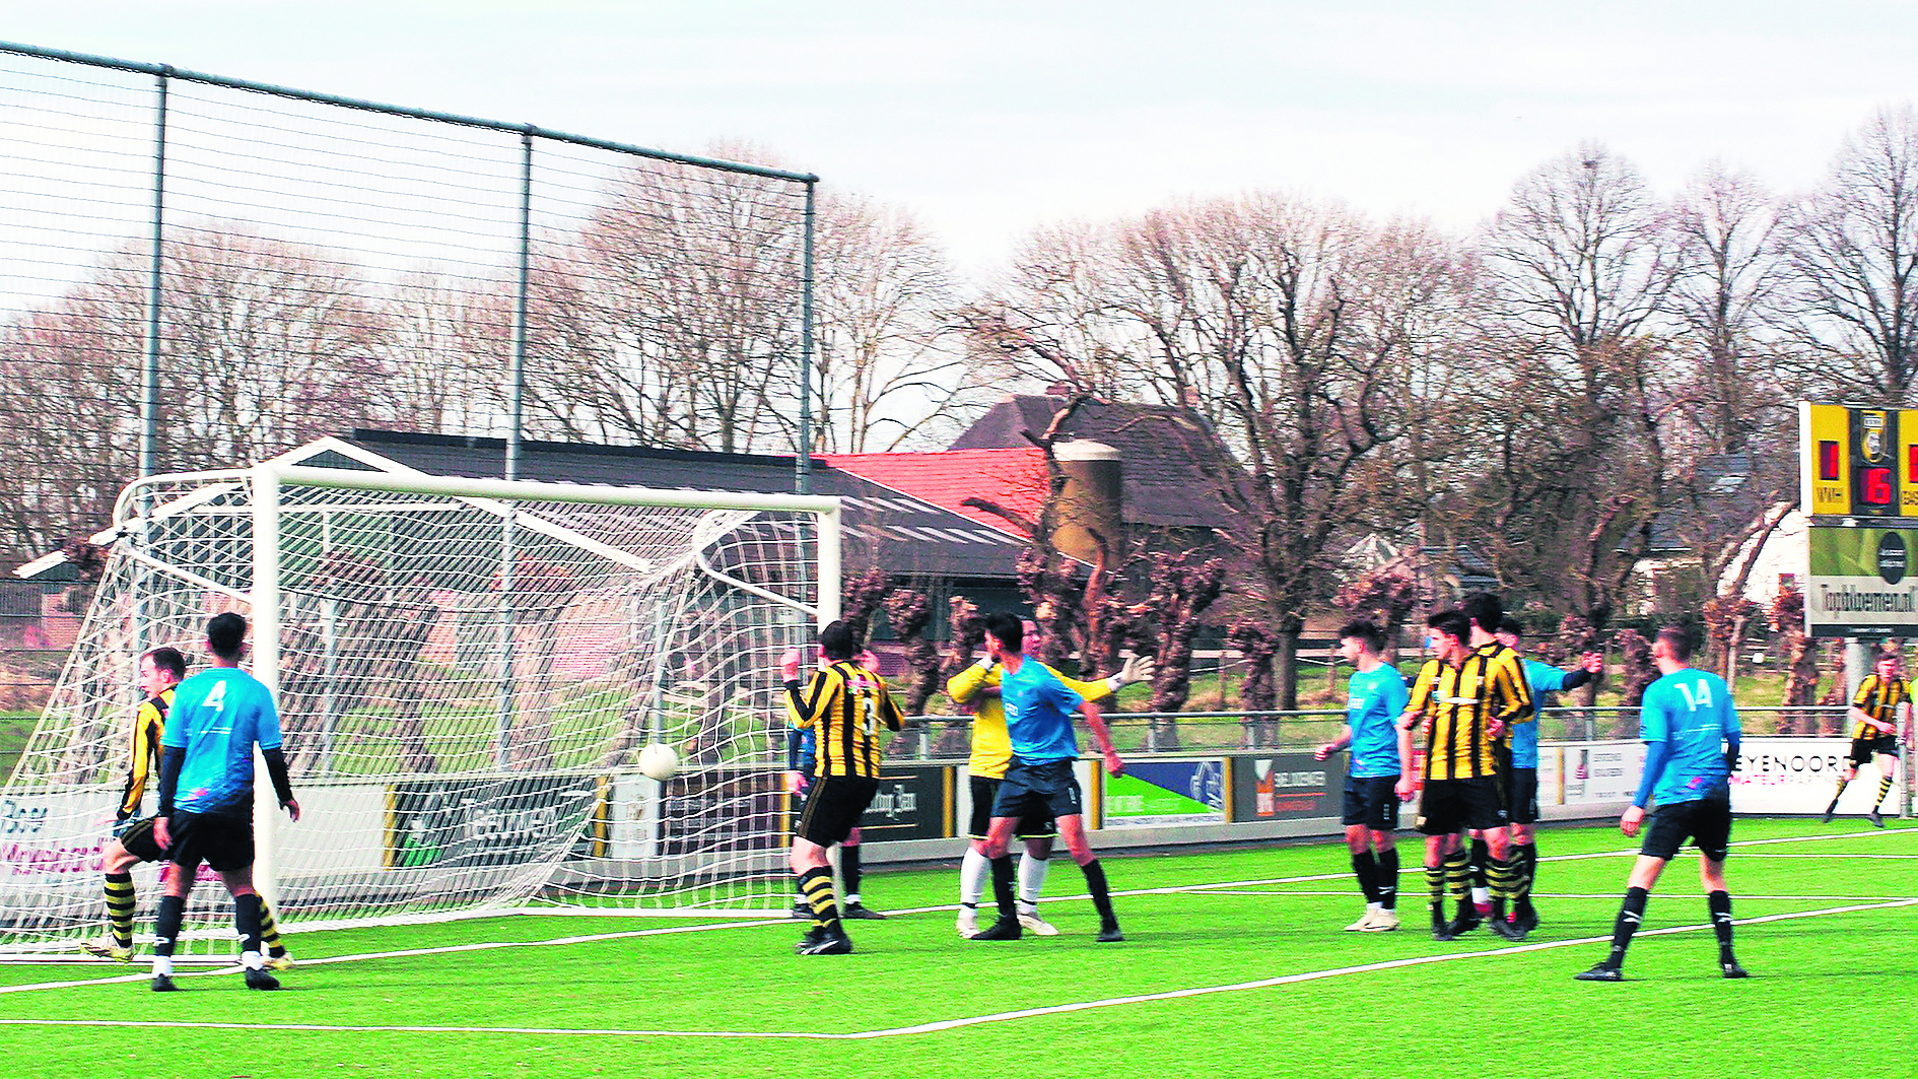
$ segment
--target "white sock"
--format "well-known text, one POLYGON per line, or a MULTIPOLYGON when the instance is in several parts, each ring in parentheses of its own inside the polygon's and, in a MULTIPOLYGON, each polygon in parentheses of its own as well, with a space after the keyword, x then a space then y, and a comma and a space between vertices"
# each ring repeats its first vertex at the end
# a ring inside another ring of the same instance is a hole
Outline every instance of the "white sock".
POLYGON ((1490 902, 1490 893, 1488 888, 1474 886, 1471 890, 1472 901, 1476 904, 1485 904, 1490 902))
POLYGON ((241 957, 241 965, 247 970, 263 970, 263 961, 261 953, 257 951, 244 951, 241 957))
POLYGON ((1049 867, 1049 859, 1035 858, 1029 851, 1021 854, 1018 870, 1018 898, 1022 908, 1029 908, 1035 910, 1049 867))
POLYGON ((173 956, 155 954, 152 958, 152 971, 154 975, 172 976, 173 972, 173 956))
POLYGON ((845 896, 845 903, 848 905, 861 904, 861 897, 858 892, 850 893, 845 896))
POLYGON ((1368 912, 1379 912, 1382 908, 1382 904, 1378 902, 1367 902, 1367 908, 1368 912))
POLYGON ((977 905, 982 897, 991 871, 989 860, 977 851, 969 846, 962 860, 960 890, 961 904, 977 905))

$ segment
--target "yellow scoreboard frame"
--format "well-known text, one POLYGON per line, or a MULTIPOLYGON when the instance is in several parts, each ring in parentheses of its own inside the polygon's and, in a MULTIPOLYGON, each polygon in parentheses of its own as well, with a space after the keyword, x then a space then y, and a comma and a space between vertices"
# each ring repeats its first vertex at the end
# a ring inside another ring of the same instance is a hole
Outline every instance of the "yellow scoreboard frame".
POLYGON ((1918 410, 1879 409, 1800 402, 1801 463, 1801 506, 1816 525, 1820 518, 1918 518, 1918 410))

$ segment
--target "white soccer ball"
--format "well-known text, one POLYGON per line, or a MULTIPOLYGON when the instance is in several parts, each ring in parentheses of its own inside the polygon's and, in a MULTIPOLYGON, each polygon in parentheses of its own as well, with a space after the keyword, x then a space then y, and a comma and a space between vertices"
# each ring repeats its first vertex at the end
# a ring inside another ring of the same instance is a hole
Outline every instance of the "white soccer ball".
POLYGON ((650 743, 639 754, 638 763, 640 771, 649 778, 662 782, 671 779, 679 771, 679 756, 671 746, 661 743, 650 743))

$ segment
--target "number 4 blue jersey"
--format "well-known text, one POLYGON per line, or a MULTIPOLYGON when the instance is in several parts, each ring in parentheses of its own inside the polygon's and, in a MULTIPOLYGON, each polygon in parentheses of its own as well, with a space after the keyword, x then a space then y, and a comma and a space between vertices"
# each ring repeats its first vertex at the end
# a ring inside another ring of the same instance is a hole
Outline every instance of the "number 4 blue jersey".
MULTIPOLYGON (((1641 738, 1649 744, 1666 743, 1661 768, 1654 777, 1653 796, 1659 805, 1698 800, 1728 790, 1729 767, 1726 749, 1736 749, 1742 731, 1728 686, 1719 676, 1690 667, 1662 677, 1646 689, 1641 706, 1641 738)), ((1658 745, 1651 745, 1648 768, 1661 756, 1658 745)))
POLYGON ((168 748, 182 748, 186 751, 177 783, 174 807, 181 811, 204 814, 240 810, 250 805, 253 792, 253 747, 257 743, 263 750, 282 747, 282 733, 273 699, 264 685, 242 670, 216 667, 194 675, 178 685, 161 744, 168 748))

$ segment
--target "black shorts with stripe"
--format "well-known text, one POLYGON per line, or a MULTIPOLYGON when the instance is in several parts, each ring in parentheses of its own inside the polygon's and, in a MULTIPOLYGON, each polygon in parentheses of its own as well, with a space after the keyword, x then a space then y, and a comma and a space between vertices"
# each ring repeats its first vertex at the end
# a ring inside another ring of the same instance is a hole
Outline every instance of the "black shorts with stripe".
POLYGON ((203 861, 217 872, 229 872, 251 867, 255 857, 254 834, 250 806, 237 813, 215 813, 201 814, 176 812, 169 821, 171 845, 166 852, 174 864, 189 873, 194 872, 203 861))
POLYGON ((1425 780, 1417 821, 1417 829, 1426 835, 1446 835, 1469 829, 1489 829, 1506 827, 1508 816, 1497 780, 1492 775, 1454 779, 1425 780))
POLYGON ((159 846, 154 834, 154 817, 136 819, 126 826, 117 837, 122 846, 141 862, 157 862, 163 859, 167 853, 159 846))
POLYGON ((1849 758, 1853 765, 1860 766, 1871 763, 1875 756, 1881 754, 1898 756, 1898 744, 1896 736, 1892 734, 1875 734, 1870 737, 1853 739, 1849 758))
POLYGON ((873 777, 829 775, 814 778, 808 789, 804 806, 795 832, 800 837, 824 847, 844 842, 858 823, 877 792, 878 780, 873 777))
POLYGON ((1050 820, 1083 813, 1082 794, 1074 769, 1075 761, 1069 759, 1026 763, 1015 755, 998 790, 993 806, 992 817, 1015 817, 1021 820, 1043 818, 1050 820))
MULTIPOLYGON (((973 839, 984 840, 989 829, 1002 779, 971 775, 969 779, 970 809, 968 836, 973 839)), ((1056 824, 1050 814, 1021 817, 1015 829, 1015 835, 1022 839, 1050 838, 1056 835, 1056 824)))
POLYGON ((1534 824, 1540 819, 1538 796, 1538 771, 1536 767, 1527 768, 1513 767, 1504 774, 1503 781, 1509 822, 1515 824, 1534 824))
POLYGON ((1401 803, 1395 791, 1399 776, 1359 777, 1348 775, 1344 787, 1342 824, 1346 826, 1362 825, 1371 830, 1385 832, 1397 830, 1401 803))
POLYGON ((1641 855, 1668 860, 1674 856, 1689 837, 1703 856, 1714 861, 1724 861, 1728 854, 1732 815, 1729 791, 1728 787, 1702 799, 1658 805, 1641 847, 1641 855))

